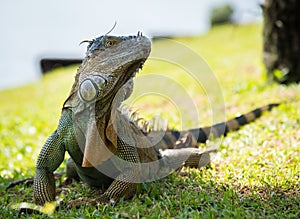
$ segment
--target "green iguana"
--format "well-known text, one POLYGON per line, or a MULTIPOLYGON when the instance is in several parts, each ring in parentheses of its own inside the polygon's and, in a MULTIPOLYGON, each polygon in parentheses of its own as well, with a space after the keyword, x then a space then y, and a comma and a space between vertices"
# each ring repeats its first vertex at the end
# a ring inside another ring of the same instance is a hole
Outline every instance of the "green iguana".
POLYGON ((55 200, 55 182, 53 173, 60 165, 64 159, 65 152, 69 152, 70 158, 67 163, 67 177, 78 179, 92 186, 106 188, 105 192, 93 201, 92 204, 108 202, 112 200, 117 201, 122 197, 131 198, 135 193, 137 183, 155 180, 167 175, 173 170, 177 170, 183 165, 200 167, 207 165, 210 161, 209 153, 217 151, 214 149, 203 150, 197 147, 197 143, 206 141, 211 132, 216 138, 228 132, 234 130, 260 116, 263 111, 268 110, 278 104, 271 104, 223 123, 216 124, 211 127, 199 128, 185 131, 169 130, 163 133, 154 130, 150 135, 123 111, 120 104, 131 95, 133 85, 133 78, 142 67, 150 53, 151 43, 149 39, 139 33, 135 36, 113 36, 105 35, 89 41, 86 56, 77 73, 69 96, 63 106, 58 127, 47 140, 40 153, 36 165, 36 174, 34 178, 34 196, 36 204, 41 205, 55 200))

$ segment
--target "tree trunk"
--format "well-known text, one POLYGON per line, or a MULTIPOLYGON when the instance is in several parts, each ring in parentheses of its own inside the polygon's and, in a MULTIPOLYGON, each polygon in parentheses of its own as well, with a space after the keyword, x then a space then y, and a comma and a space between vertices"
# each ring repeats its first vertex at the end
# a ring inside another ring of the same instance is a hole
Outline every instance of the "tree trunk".
POLYGON ((300 0, 266 0, 262 6, 264 19, 263 40, 263 47, 264 51, 263 60, 267 70, 267 74, 269 81, 274 81, 285 84, 300 81, 300 0))

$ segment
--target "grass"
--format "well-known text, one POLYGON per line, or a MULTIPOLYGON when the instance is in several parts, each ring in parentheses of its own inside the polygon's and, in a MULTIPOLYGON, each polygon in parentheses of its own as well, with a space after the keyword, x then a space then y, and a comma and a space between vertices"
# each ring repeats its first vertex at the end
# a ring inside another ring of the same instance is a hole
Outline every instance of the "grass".
MULTIPOLYGON (((56 218, 228 218, 300 218, 300 102, 300 85, 285 86, 273 84, 266 84, 262 61, 262 48, 261 25, 236 26, 227 25, 214 28, 206 35, 186 38, 176 38, 175 40, 199 55, 194 59, 188 54, 178 52, 178 56, 183 62, 181 67, 189 66, 194 62, 204 59, 217 79, 217 83, 202 85, 194 82, 182 68, 160 60, 150 59, 136 80, 136 89, 128 104, 134 103, 135 108, 141 108, 140 112, 148 118, 158 114, 169 120, 172 127, 182 128, 210 124, 219 118, 212 114, 213 105, 221 101, 225 103, 225 111, 218 107, 214 113, 219 112, 228 118, 232 117, 256 107, 273 102, 284 102, 281 106, 263 115, 263 117, 222 139, 211 139, 208 144, 220 144, 219 151, 214 157, 210 168, 198 170, 185 168, 179 175, 173 174, 156 182, 139 185, 139 192, 130 200, 122 200, 115 205, 100 205, 96 208, 83 206, 79 209, 68 210, 64 208, 50 216, 56 218), (213 96, 217 101, 209 102, 205 91, 217 84, 223 93, 213 96), (182 90, 184 91, 197 107, 196 114, 192 114, 191 106, 182 90), (162 77, 155 81, 148 80, 147 76, 154 79, 153 74, 159 72, 162 77), (170 96, 158 95, 164 90, 156 90, 161 85, 170 96), (144 94, 142 90, 151 91, 151 89, 160 92, 144 94), (169 78, 176 80, 170 83, 169 78)), ((4 218, 13 218, 18 216, 18 212, 10 207, 14 204, 24 202, 33 202, 32 187, 21 185, 6 191, 5 187, 13 180, 34 176, 34 165, 41 147, 49 135, 57 126, 61 107, 71 87, 76 66, 64 69, 58 69, 42 78, 39 82, 27 86, 0 92, 0 215, 4 218)), ((65 195, 64 202, 80 197, 94 196, 93 190, 78 182, 59 190, 65 195)), ((154 54, 162 54, 167 44, 165 41, 154 41, 154 54)), ((30 215, 34 218, 44 218, 44 215, 30 215)), ((30 217, 22 214, 23 218, 30 217)), ((64 163, 59 170, 63 170, 64 163)))

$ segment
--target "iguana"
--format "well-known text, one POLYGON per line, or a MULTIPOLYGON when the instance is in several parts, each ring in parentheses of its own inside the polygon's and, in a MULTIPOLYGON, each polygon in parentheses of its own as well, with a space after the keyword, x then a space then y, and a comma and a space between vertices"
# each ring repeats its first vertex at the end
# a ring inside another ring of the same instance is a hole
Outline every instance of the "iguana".
POLYGON ((263 111, 268 110, 278 104, 271 104, 257 109, 234 119, 208 127, 184 131, 168 130, 163 133, 155 131, 149 133, 127 114, 122 111, 121 103, 130 96, 133 86, 133 78, 149 56, 152 44, 148 38, 139 33, 134 36, 119 36, 103 35, 88 42, 86 56, 78 70, 70 94, 64 103, 58 127, 47 140, 41 150, 36 163, 36 174, 34 178, 34 196, 36 204, 41 205, 55 200, 55 182, 53 173, 60 165, 64 159, 65 152, 69 152, 70 158, 67 162, 67 177, 78 179, 92 186, 105 187, 106 191, 92 202, 95 203, 105 203, 112 200, 117 201, 122 197, 131 198, 135 193, 137 183, 158 179, 179 168, 183 165, 192 166, 206 166, 210 161, 209 153, 216 151, 216 149, 210 149, 204 150, 197 148, 197 143, 206 141, 211 132, 216 137, 223 135, 232 130, 237 130, 240 126, 250 122, 261 115, 263 111))

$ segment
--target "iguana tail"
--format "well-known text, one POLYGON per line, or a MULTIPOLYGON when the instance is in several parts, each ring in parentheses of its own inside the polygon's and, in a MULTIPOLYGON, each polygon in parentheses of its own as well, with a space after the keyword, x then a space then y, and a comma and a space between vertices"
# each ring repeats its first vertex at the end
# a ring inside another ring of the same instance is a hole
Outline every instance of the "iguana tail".
POLYGON ((205 143, 206 141, 211 135, 216 138, 218 137, 225 136, 228 132, 238 130, 242 126, 251 122, 260 117, 264 111, 270 110, 274 107, 278 106, 280 104, 270 104, 265 106, 255 109, 250 112, 234 118, 225 122, 219 123, 211 126, 183 131, 172 130, 165 133, 162 140, 156 146, 157 149, 162 149, 158 151, 160 151, 160 155, 163 159, 163 167, 166 167, 172 170, 176 170, 179 167, 183 165, 191 167, 198 167, 200 168, 210 163, 210 152, 215 152, 218 150, 215 148, 209 148, 205 149, 197 148, 198 143, 205 143))
POLYGON ((247 113, 229 120, 225 122, 219 123, 214 125, 201 128, 198 128, 182 131, 173 130, 166 132, 163 138, 161 149, 167 149, 189 147, 196 147, 198 143, 205 143, 210 136, 217 138, 222 136, 226 136, 229 132, 238 130, 241 127, 253 121, 261 116, 263 112, 268 111, 275 107, 279 105, 278 103, 272 103, 274 104, 269 104, 262 107, 257 108, 247 113))

